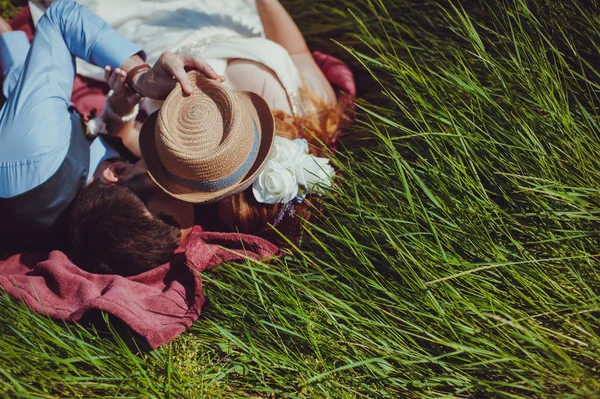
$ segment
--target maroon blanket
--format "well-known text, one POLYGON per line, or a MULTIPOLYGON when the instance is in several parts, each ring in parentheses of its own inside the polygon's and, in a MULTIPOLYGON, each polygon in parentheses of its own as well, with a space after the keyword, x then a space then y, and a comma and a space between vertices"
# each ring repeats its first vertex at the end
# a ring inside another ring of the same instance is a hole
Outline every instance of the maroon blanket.
POLYGON ((73 264, 65 253, 56 250, 48 254, 18 254, 0 262, 0 286, 12 296, 22 301, 35 311, 50 317, 70 321, 78 321, 90 310, 102 310, 122 320, 134 331, 147 340, 153 349, 167 343, 180 334, 198 318, 204 301, 201 278, 199 273, 223 262, 250 259, 260 260, 278 255, 277 247, 265 240, 254 236, 230 233, 216 233, 204 232, 197 225, 180 247, 171 262, 136 276, 127 278, 115 275, 102 275, 87 273, 73 264))
MULTIPOLYGON (((258 237, 233 233, 209 233, 196 226, 191 234, 182 244, 171 262, 137 276, 127 278, 114 275, 98 275, 85 272, 72 263, 65 253, 58 251, 36 254, 16 254, 7 259, 0 259, 0 287, 13 297, 23 302, 33 310, 50 317, 72 321, 80 320, 88 311, 102 310, 120 319, 149 343, 152 349, 167 343, 180 334, 198 318, 204 301, 201 279, 199 273, 223 262, 249 259, 263 259, 279 255, 278 248, 267 241, 258 237)), ((95 107, 101 113, 108 88, 106 84, 77 76, 74 85, 72 100, 75 106, 86 116, 95 107)), ((329 80, 348 95, 353 98, 356 93, 353 76, 347 65, 332 56, 314 52, 315 59, 329 80)), ((21 13, 10 22, 13 29, 25 31, 31 40, 33 27, 29 10, 26 6, 21 13)))

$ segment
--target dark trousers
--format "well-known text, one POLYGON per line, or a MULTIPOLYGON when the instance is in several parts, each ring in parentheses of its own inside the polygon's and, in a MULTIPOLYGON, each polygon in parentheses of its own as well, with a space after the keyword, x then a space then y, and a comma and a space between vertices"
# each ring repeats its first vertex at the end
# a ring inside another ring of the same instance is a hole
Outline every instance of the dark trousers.
POLYGON ((0 254, 15 253, 25 250, 39 250, 62 249, 66 244, 66 230, 70 205, 76 197, 78 192, 86 183, 88 171, 90 154, 89 145, 80 116, 75 110, 71 110, 72 133, 69 147, 66 157, 54 175, 40 185, 20 195, 6 199, 0 199, 0 254))

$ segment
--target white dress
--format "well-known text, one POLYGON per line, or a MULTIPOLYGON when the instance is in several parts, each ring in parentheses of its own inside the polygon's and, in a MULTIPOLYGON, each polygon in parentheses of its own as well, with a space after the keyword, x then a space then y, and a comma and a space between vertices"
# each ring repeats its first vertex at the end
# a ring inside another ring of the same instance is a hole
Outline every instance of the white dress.
MULTIPOLYGON (((302 81, 300 74, 289 54, 282 46, 265 38, 263 28, 257 12, 254 0, 77 0, 109 23, 117 31, 143 48, 147 56, 147 61, 150 65, 154 64, 160 55, 166 51, 188 53, 202 56, 218 74, 224 75, 230 59, 243 59, 252 61, 265 66, 274 73, 286 92, 292 113, 296 114, 301 113, 298 97, 302 81)), ((78 59, 77 64, 77 73, 94 79, 104 81, 104 70, 78 59)), ((144 105, 148 113, 158 108, 159 103, 145 100, 144 105)))

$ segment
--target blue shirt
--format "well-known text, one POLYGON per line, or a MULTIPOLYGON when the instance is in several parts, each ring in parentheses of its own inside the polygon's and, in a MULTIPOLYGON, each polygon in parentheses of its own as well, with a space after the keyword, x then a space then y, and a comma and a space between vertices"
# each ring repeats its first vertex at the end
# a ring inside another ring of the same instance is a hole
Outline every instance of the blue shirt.
MULTIPOLYGON (((107 23, 83 6, 71 0, 58 0, 53 3, 39 21, 31 46, 23 32, 10 32, 0 35, 0 71, 4 79, 2 89, 7 100, 0 112, 0 198, 11 198, 38 186, 50 178, 58 169, 65 157, 69 146, 71 134, 71 121, 68 109, 75 75, 75 55, 102 68, 109 64, 113 69, 121 66, 128 57, 141 52, 141 48, 114 31, 107 23)), ((103 146, 95 145, 101 151, 106 151, 103 146)))

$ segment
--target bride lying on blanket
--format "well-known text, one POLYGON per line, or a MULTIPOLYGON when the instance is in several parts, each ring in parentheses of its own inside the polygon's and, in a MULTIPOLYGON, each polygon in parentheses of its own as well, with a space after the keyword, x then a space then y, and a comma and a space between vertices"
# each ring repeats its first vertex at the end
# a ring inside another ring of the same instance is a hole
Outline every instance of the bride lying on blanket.
MULTIPOLYGON (((297 234, 299 219, 287 216, 294 208, 303 215, 309 206, 303 197, 333 183, 333 169, 323 155, 338 131, 343 114, 330 84, 313 58, 300 31, 278 0, 256 0, 256 11, 245 1, 175 1, 163 3, 139 0, 123 2, 79 0, 113 25, 117 30, 143 47, 151 64, 164 49, 201 55, 226 80, 221 85, 190 72, 194 88, 192 96, 183 96, 180 86, 174 90, 164 104, 146 101, 140 105, 149 115, 140 131, 135 119, 141 98, 127 89, 125 72, 108 70, 102 72, 112 89, 104 115, 108 134, 119 136, 132 153, 144 158, 151 180, 145 176, 136 191, 149 212, 175 222, 181 229, 181 240, 194 222, 192 204, 212 204, 196 207, 196 213, 212 212, 228 230, 252 234, 267 233, 270 225, 277 225, 289 234, 297 234), (155 183, 169 195, 170 200, 150 194, 155 183), (168 5, 171 12, 161 8, 168 5)), ((103 222, 81 216, 92 211, 89 199, 102 194, 102 186, 92 185, 83 191, 73 207, 72 242, 88 257, 81 262, 88 270, 107 273, 120 273, 111 266, 129 259, 111 239, 115 230, 102 232, 103 222), (87 236, 82 231, 95 231, 95 235, 87 236)), ((97 77, 99 72, 81 64, 77 72, 97 77)), ((157 265, 139 264, 137 272, 157 265)), ((118 161, 111 170, 118 173, 118 161)))

